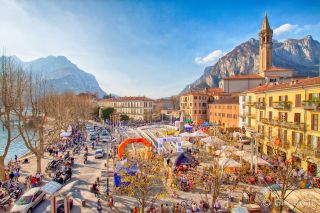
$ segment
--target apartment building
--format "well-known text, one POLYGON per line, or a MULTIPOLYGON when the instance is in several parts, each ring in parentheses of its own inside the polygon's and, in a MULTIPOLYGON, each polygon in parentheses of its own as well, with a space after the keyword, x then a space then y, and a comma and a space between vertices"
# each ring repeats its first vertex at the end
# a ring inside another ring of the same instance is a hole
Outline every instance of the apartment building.
POLYGON ((123 97, 104 99, 99 101, 99 104, 100 108, 104 108, 111 107, 115 109, 117 115, 128 115, 130 119, 137 120, 151 121, 152 120, 153 108, 154 100, 151 99, 143 96, 141 97, 123 97))
POLYGON ((279 149, 285 159, 292 159, 294 163, 305 168, 315 172, 319 165, 320 153, 320 129, 319 125, 320 111, 320 77, 315 77, 278 84, 278 83, 259 86, 244 92, 246 109, 245 107, 246 129, 252 131, 259 133, 259 151, 268 155, 272 155, 274 144, 273 144, 276 139, 281 142, 279 149))
POLYGON ((218 124, 222 127, 229 128, 234 128, 239 127, 239 97, 231 97, 233 98, 229 98, 218 100, 209 104, 208 107, 208 120, 210 123, 214 123, 218 124))
POLYGON ((218 88, 209 88, 211 89, 197 90, 191 90, 185 93, 180 96, 180 110, 183 114, 185 119, 189 119, 197 123, 201 123, 207 120, 207 105, 208 103, 213 101, 219 99, 221 92, 222 94, 222 89, 218 88))

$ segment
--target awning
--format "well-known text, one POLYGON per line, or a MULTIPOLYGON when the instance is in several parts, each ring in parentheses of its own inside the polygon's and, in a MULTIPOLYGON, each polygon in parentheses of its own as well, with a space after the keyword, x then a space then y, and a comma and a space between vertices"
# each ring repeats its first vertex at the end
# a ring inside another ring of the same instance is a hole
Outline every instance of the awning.
POLYGON ((47 193, 47 194, 52 195, 56 192, 62 188, 62 185, 55 181, 51 181, 49 182, 42 187, 41 186, 41 190, 42 190, 47 193))

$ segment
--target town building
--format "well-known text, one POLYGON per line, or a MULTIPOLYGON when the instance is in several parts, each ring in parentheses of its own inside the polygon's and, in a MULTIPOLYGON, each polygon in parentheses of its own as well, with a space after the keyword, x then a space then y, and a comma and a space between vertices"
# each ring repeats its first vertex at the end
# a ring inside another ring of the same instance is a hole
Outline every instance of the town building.
POLYGON ((180 96, 180 112, 183 113, 184 119, 189 119, 197 123, 201 123, 207 120, 207 106, 208 102, 215 101, 213 100, 219 99, 221 92, 222 94, 222 89, 220 88, 209 88, 211 89, 195 90, 191 90, 185 93, 180 96))
POLYGON ((214 123, 218 124, 222 127, 224 127, 227 129, 234 128, 238 128, 239 126, 239 97, 235 97, 227 98, 215 101, 209 104, 208 105, 208 120, 210 123, 214 123))
POLYGON ((155 101, 151 99, 143 96, 141 97, 123 97, 104 99, 99 101, 99 104, 100 108, 106 108, 110 107, 115 109, 117 115, 125 115, 129 116, 130 119, 137 120, 151 121, 152 119, 153 110, 154 106, 153 107, 154 102, 155 101))
POLYGON ((280 141, 279 150, 284 159, 292 159, 293 163, 306 169, 315 174, 318 172, 320 156, 320 128, 319 124, 320 112, 320 76, 313 78, 309 78, 276 84, 268 84, 262 85, 244 92, 246 109, 245 110, 247 134, 254 131, 253 137, 258 136, 258 148, 261 153, 272 156, 274 152, 274 144, 275 140, 280 141))

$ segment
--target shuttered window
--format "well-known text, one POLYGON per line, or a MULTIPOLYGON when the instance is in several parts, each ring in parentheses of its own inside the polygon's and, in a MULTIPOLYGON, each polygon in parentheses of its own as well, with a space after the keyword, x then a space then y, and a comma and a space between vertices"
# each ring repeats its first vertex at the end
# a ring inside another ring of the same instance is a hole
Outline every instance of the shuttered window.
POLYGON ((295 107, 301 107, 301 94, 296 94, 295 99, 295 107))

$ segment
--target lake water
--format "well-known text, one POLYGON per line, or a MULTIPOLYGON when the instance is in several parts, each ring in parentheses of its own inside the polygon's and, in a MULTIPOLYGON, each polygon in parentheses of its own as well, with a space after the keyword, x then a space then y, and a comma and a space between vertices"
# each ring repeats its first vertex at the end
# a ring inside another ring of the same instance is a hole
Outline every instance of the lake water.
MULTIPOLYGON (((25 154, 29 151, 21 137, 19 137, 12 142, 11 143, 8 153, 5 159, 6 164, 10 159, 14 160, 14 156, 16 155, 19 157, 25 154)), ((3 154, 6 145, 7 139, 7 132, 5 128, 3 132, 2 125, 1 124, 0 135, 0 153, 3 154)), ((13 131, 13 137, 17 135, 17 131, 13 131)))

